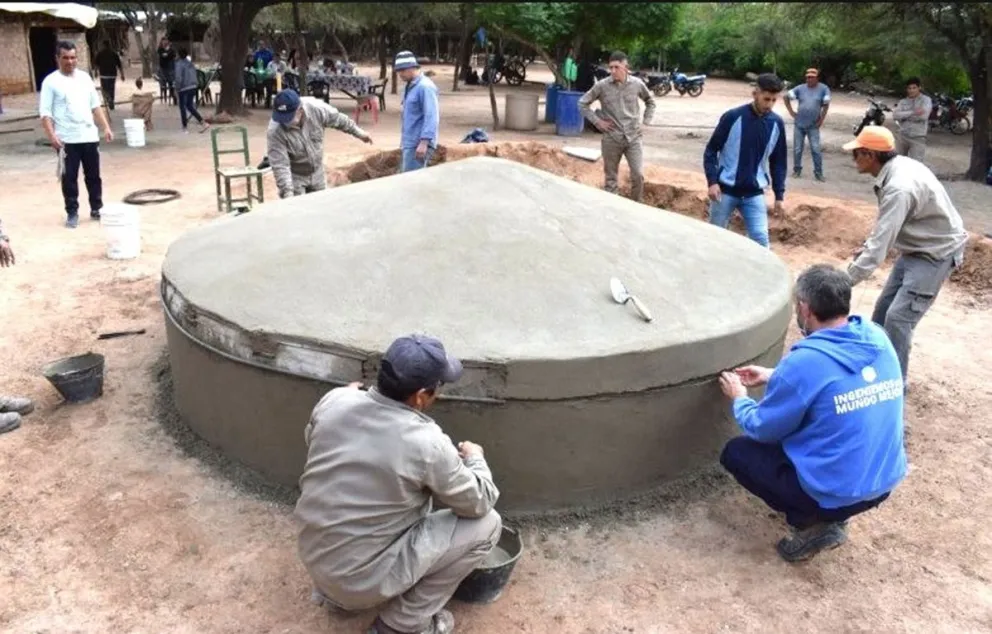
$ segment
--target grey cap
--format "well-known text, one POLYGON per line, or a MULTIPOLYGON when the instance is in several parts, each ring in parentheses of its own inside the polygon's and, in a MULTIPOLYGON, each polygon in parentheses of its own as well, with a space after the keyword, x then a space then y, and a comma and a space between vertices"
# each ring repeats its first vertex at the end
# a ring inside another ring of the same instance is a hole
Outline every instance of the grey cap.
POLYGON ((460 379, 463 371, 461 362, 448 354, 439 340, 424 335, 410 335, 396 339, 389 347, 384 354, 379 372, 379 381, 387 383, 395 392, 406 395, 411 395, 422 389, 433 390, 443 383, 455 383, 460 379))

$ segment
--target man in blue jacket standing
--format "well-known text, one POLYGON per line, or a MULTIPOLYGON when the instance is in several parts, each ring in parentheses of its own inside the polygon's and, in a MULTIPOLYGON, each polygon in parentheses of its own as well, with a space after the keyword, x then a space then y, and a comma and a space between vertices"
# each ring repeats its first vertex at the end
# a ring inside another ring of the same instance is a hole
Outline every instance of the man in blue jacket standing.
POLYGON ((419 65, 413 53, 409 51, 401 51, 395 56, 394 67, 398 75, 406 84, 402 107, 401 162, 399 171, 404 172, 423 168, 427 166, 437 146, 439 119, 438 89, 432 80, 422 74, 419 65))
POLYGON ((775 198, 775 213, 782 213, 787 170, 787 149, 783 119, 772 110, 783 87, 782 81, 775 75, 766 73, 758 76, 752 102, 727 111, 721 118, 706 147, 704 154, 704 168, 707 180, 710 203, 709 214, 711 223, 726 228, 735 210, 739 209, 746 225, 748 236, 765 247, 769 246, 767 211, 764 190, 771 183, 775 198))
POLYGON ((720 375, 721 390, 733 401, 733 415, 744 434, 728 442, 721 455, 721 464, 748 490, 784 516, 792 531, 776 545, 783 560, 794 562, 811 558, 822 550, 834 548, 846 542, 847 519, 881 504, 907 473, 907 462, 903 442, 903 383, 898 357, 885 331, 875 324, 849 315, 852 284, 846 273, 828 265, 815 265, 801 274, 796 283, 796 321, 805 338, 796 343, 774 370, 749 365, 720 375), (757 402, 748 396, 747 388, 768 384, 763 400, 757 402))

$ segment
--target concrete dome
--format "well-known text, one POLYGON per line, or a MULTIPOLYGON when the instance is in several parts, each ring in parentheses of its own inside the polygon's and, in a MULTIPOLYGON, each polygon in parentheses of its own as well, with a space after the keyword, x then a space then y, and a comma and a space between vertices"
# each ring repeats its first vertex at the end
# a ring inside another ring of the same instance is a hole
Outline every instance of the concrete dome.
POLYGON ((177 403, 182 416, 198 433, 236 458, 285 483, 295 484, 306 456, 301 433, 312 407, 331 382, 374 381, 379 356, 396 336, 420 331, 439 337, 467 368, 463 382, 445 389, 446 400, 432 414, 454 439, 470 439, 483 444, 502 493, 502 511, 539 512, 596 503, 639 493, 714 458, 732 429, 713 377, 721 370, 756 359, 772 365, 779 358, 790 317, 791 274, 775 255, 744 238, 693 219, 648 207, 517 163, 482 157, 270 203, 243 217, 226 218, 188 232, 170 246, 163 268, 163 288, 177 403), (631 307, 614 304, 608 291, 611 276, 619 277, 654 313, 654 322, 641 321, 631 307))

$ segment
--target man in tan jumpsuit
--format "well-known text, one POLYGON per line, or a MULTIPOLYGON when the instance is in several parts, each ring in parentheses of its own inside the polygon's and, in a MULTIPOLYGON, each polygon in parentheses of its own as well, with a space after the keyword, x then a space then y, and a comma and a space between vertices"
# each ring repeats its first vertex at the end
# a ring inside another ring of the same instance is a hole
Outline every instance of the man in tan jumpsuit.
POLYGON ((925 157, 930 114, 932 109, 932 100, 926 95, 922 93, 921 81, 916 77, 908 79, 906 87, 907 97, 899 101, 893 113, 893 117, 899 124, 898 134, 896 137, 898 154, 923 162, 925 157))
POLYGON ((643 82, 629 73, 627 57, 623 52, 614 52, 610 57, 609 65, 611 76, 596 82, 591 89, 580 98, 579 103, 582 115, 603 133, 602 146, 606 192, 617 193, 617 176, 621 157, 626 155, 631 179, 631 198, 640 202, 643 194, 643 159, 640 99, 646 104, 642 122, 651 124, 656 107, 653 95, 643 82), (598 100, 602 104, 601 114, 591 110, 591 104, 598 100))
POLYGON ((313 98, 301 98, 293 89, 282 90, 275 98, 272 117, 267 132, 267 159, 273 171, 280 198, 323 190, 326 186, 326 176, 323 163, 324 128, 331 127, 347 133, 367 143, 372 144, 372 138, 348 117, 332 106, 313 98))
POLYGON ((299 555, 314 582, 316 600, 350 612, 382 606, 369 634, 449 634, 455 619, 443 608, 463 579, 485 558, 501 536, 501 519, 493 509, 499 494, 480 446, 467 442, 456 445, 425 412, 434 402, 442 384, 457 382, 463 370, 459 361, 448 355, 438 340, 416 335, 396 339, 382 358, 376 387, 363 392, 357 384, 332 390, 319 401, 304 432, 309 454, 300 482, 301 494, 294 513, 303 526, 299 536, 299 555), (434 512, 432 499, 449 507, 434 512))

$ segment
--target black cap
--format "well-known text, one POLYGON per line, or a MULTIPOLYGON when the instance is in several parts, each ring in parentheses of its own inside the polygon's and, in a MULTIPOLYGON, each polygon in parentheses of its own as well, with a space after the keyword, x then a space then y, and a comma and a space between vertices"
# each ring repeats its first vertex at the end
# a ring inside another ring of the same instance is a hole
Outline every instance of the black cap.
POLYGON ((434 338, 421 335, 410 335, 396 339, 389 347, 384 354, 379 372, 379 382, 388 386, 390 392, 407 397, 423 389, 433 390, 443 383, 455 383, 460 379, 463 371, 461 361, 447 354, 442 343, 434 338))

